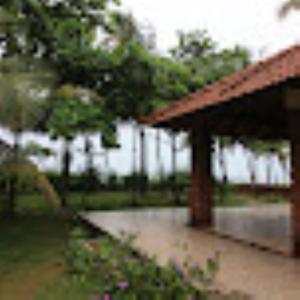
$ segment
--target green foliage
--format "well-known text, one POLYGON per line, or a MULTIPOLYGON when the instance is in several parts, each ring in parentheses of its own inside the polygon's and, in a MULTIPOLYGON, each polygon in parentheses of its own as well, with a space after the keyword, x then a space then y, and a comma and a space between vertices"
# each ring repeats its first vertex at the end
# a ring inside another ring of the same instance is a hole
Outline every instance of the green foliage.
POLYGON ((53 75, 40 61, 29 61, 26 59, 18 57, 6 58, 0 61, 0 114, 1 124, 8 128, 13 132, 21 132, 28 129, 35 129, 44 115, 46 104, 46 98, 47 92, 52 85, 53 75))
POLYGON ((158 107, 162 106, 169 102, 177 100, 187 95, 189 92, 197 90, 203 87, 204 81, 201 76, 193 75, 188 67, 181 63, 172 59, 164 57, 157 57, 155 61, 156 65, 155 83, 156 93, 154 101, 154 105, 158 107))
POLYGON ((170 50, 171 54, 178 60, 186 62, 191 60, 195 58, 201 58, 211 56, 215 52, 216 44, 208 34, 205 30, 197 30, 189 32, 178 31, 178 46, 170 50))
POLYGON ((289 14, 290 12, 295 11, 299 11, 300 9, 300 1, 298 0, 288 0, 284 1, 282 5, 281 5, 279 10, 278 13, 279 18, 282 19, 286 18, 289 14))
POLYGON ((68 254, 69 269, 71 274, 73 274, 75 282, 80 285, 86 290, 86 294, 93 296, 104 297, 141 297, 146 294, 148 296, 169 298, 175 296, 187 297, 192 295, 198 299, 202 299, 209 294, 209 290, 219 269, 218 258, 209 259, 205 269, 198 266, 191 265, 188 259, 182 265, 175 260, 171 260, 166 267, 158 267, 155 257, 148 258, 140 256, 132 250, 133 236, 123 235, 122 242, 118 242, 107 236, 102 236, 99 240, 89 244, 82 235, 71 240, 67 254, 68 254))
POLYGON ((64 86, 58 91, 56 97, 52 100, 55 102, 53 111, 48 122, 48 127, 50 134, 54 137, 63 137, 70 140, 74 138, 76 134, 80 133, 98 131, 102 132, 102 138, 106 146, 110 146, 112 147, 116 145, 116 127, 113 122, 113 118, 108 114, 104 110, 102 101, 95 95, 89 91, 80 89, 70 86, 64 86))
POLYGON ((250 61, 250 55, 247 49, 237 46, 232 49, 225 49, 219 50, 215 41, 204 31, 195 30, 190 32, 179 32, 179 38, 178 45, 170 51, 175 59, 181 62, 189 68, 193 76, 196 76, 203 79, 202 83, 209 84, 219 80, 231 74, 244 68, 250 61))
POLYGON ((40 157, 40 156, 45 157, 49 157, 55 155, 55 153, 51 148, 39 145, 34 142, 31 142, 22 147, 22 152, 25 156, 29 156, 40 157))
POLYGON ((151 102, 155 89, 154 81, 155 71, 155 66, 152 61, 153 57, 143 46, 142 44, 135 42, 130 42, 130 43, 116 47, 113 52, 113 54, 116 65, 112 73, 112 79, 104 85, 107 92, 106 96, 107 98, 106 104, 107 110, 112 112, 121 119, 129 119, 144 115, 151 111, 151 102))
POLYGON ((41 56, 48 59, 55 59, 57 47, 61 47, 62 38, 66 38, 65 43, 75 39, 79 40, 83 33, 89 36, 99 28, 105 29, 107 21, 107 8, 112 3, 117 4, 118 1, 112 0, 73 0, 55 1, 47 0, 43 1, 37 0, 16 0, 12 1, 2 1, 0 7, 14 16, 14 22, 7 25, 3 34, 3 39, 5 42, 4 53, 9 55, 19 53, 41 56))
POLYGON ((17 190, 19 192, 36 189, 42 194, 49 204, 48 208, 57 209, 60 207, 60 199, 52 185, 48 179, 43 173, 39 171, 37 167, 34 163, 27 159, 21 158, 17 160, 12 160, 8 159, 3 161, 0 166, 1 175, 1 179, 5 185, 13 178, 16 180, 17 190))

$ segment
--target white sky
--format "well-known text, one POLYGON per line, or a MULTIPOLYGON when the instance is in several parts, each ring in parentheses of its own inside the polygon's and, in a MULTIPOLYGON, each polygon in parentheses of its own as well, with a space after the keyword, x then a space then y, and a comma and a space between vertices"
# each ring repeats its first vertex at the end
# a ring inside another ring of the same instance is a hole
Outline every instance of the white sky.
MULTIPOLYGON (((288 47, 300 40, 300 12, 290 14, 285 20, 280 21, 277 16, 278 9, 283 1, 279 0, 188 0, 181 1, 177 0, 123 0, 123 4, 127 11, 132 12, 139 21, 153 26, 157 36, 157 45, 160 51, 167 53, 167 50, 176 44, 176 31, 182 30, 206 29, 211 37, 222 47, 232 47, 237 44, 247 47, 256 59, 271 54, 288 47)), ((131 148, 132 132, 130 126, 124 126, 119 130, 120 142, 123 149, 110 153, 110 170, 122 174, 130 173, 131 163, 131 148)), ((239 149, 229 154, 228 159, 231 179, 235 181, 248 181, 249 177, 246 166, 245 153, 239 149)), ((155 174, 157 167, 155 156, 154 132, 150 130, 148 141, 149 170, 151 174, 155 174)), ((60 156, 49 159, 41 159, 37 160, 41 167, 49 169, 59 169, 60 156)), ((165 144, 163 148, 165 169, 170 171, 170 156, 169 137, 164 135, 165 144)), ((59 142, 53 143, 46 137, 28 135, 25 139, 37 140, 58 150, 62 147, 59 142)), ((76 155, 72 167, 73 172, 83 170, 85 161, 80 151, 76 151, 76 155)), ((189 166, 189 151, 185 150, 179 154, 179 169, 187 170, 189 166)), ((260 161, 259 168, 260 180, 264 181, 266 168, 264 162, 260 161)), ((103 170, 104 166, 104 158, 98 156, 95 160, 96 165, 103 170)), ((74 144, 74 149, 82 149, 82 139, 78 139, 74 144)), ((282 181, 283 176, 277 165, 276 178, 282 181)), ((8 134, 1 130, 0 134, 8 140, 8 134)), ((96 146, 98 138, 94 137, 96 146)))
POLYGON ((123 0, 123 4, 126 9, 134 14, 139 21, 152 25, 157 33, 158 48, 165 51, 176 43, 176 31, 181 30, 206 29, 213 38, 223 47, 228 47, 238 44, 246 46, 253 52, 256 58, 262 50, 266 56, 300 41, 300 12, 297 13, 293 12, 284 20, 280 21, 277 16, 278 7, 285 1, 279 0, 186 0, 182 1, 178 0, 123 0))

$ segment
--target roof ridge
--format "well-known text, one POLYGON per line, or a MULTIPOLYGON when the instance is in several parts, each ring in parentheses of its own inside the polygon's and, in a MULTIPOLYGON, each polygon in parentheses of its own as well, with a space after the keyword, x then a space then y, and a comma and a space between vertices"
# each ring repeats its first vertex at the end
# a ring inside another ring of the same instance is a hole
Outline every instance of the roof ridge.
MULTIPOLYGON (((288 62, 285 60, 292 55, 297 53, 296 58, 298 54, 300 59, 300 44, 298 43, 293 46, 289 48, 285 49, 278 53, 266 58, 249 65, 245 68, 230 75, 218 81, 211 84, 206 85, 201 89, 190 94, 184 97, 180 100, 171 104, 167 107, 157 111, 153 113, 152 118, 158 118, 162 117, 172 111, 190 104, 196 102, 204 104, 209 100, 208 97, 213 97, 218 102, 217 98, 224 98, 225 94, 235 89, 240 85, 244 83, 248 80, 252 78, 255 74, 259 74, 260 72, 267 71, 274 66, 275 62, 278 68, 277 62, 288 62)), ((300 76, 300 63, 292 66, 295 68, 299 68, 299 72, 296 71, 292 72, 295 76, 300 76)))
POLYGON ((266 67, 269 67, 275 61, 281 60, 295 51, 298 50, 300 51, 300 44, 295 44, 295 45, 289 48, 285 49, 280 52, 269 57, 265 58, 247 66, 247 67, 228 76, 220 80, 223 81, 226 85, 226 81, 230 81, 235 77, 237 77, 237 80, 224 90, 220 93, 224 94, 230 89, 234 88, 235 87, 246 80, 255 73, 259 72, 266 67))

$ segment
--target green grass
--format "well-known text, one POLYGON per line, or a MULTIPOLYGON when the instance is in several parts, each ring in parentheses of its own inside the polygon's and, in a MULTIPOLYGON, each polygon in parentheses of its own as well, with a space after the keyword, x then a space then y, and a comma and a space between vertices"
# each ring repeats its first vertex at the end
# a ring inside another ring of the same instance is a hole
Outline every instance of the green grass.
MULTIPOLYGON (((109 299, 188 299, 188 295, 194 294, 195 299, 206 299, 205 295, 211 294, 208 290, 214 280, 219 268, 218 259, 208 259, 207 264, 201 267, 190 264, 189 259, 183 265, 176 261, 172 260, 163 267, 159 267, 155 257, 148 257, 139 255, 133 251, 132 244, 134 237, 124 235, 121 241, 117 240, 106 234, 99 234, 96 236, 85 227, 77 227, 69 242, 67 255, 68 271, 64 277, 48 286, 38 295, 37 300, 59 300, 106 299, 104 295, 109 296, 109 299)), ((212 299, 225 299, 217 297, 212 299)))
MULTIPOLYGON (((139 200, 133 205, 132 193, 128 192, 117 191, 115 192, 96 192, 86 195, 78 193, 70 193, 68 200, 68 208, 71 212, 75 212, 83 210, 87 208, 90 210, 121 210, 134 208, 157 207, 171 207, 176 206, 170 193, 161 194, 156 192, 151 192, 139 200)), ((287 201, 284 197, 274 194, 258 196, 237 193, 232 189, 228 189, 224 195, 223 203, 221 202, 218 193, 215 194, 215 206, 225 206, 227 207, 242 206, 250 204, 269 203, 286 203, 287 201)), ((18 197, 17 206, 19 213, 24 214, 28 213, 33 214, 49 213, 51 210, 44 198, 42 194, 26 194, 18 197)), ((187 195, 181 195, 181 205, 187 206, 187 195)))
MULTIPOLYGON (((34 299, 35 295, 40 295, 40 290, 44 291, 54 283, 60 283, 55 290, 55 295, 51 298, 53 294, 49 293, 49 299, 57 300, 70 299, 83 299, 84 292, 77 283, 66 277, 65 271, 64 254, 66 247, 67 234, 69 226, 67 220, 50 213, 50 209, 42 195, 36 194, 18 196, 18 217, 11 220, 0 218, 0 300, 25 300, 34 299)), ((100 210, 129 209, 132 205, 132 194, 127 192, 103 192, 90 194, 86 202, 91 209, 100 210)), ((274 195, 257 197, 237 194, 231 189, 226 196, 224 206, 239 206, 251 203, 279 203, 286 202, 285 198, 274 195)), ((166 194, 150 193, 137 203, 137 207, 148 207, 175 206, 171 196, 166 194)), ((77 211, 83 209, 83 196, 78 193, 72 193, 69 197, 70 211, 77 211)))
MULTIPOLYGON (((159 207, 174 206, 174 202, 171 196, 167 194, 162 195, 158 193, 149 193, 141 199, 136 202, 138 203, 133 204, 132 194, 129 192, 118 192, 101 192, 91 193, 88 195, 77 193, 71 193, 68 198, 68 207, 70 211, 74 212, 82 210, 87 206, 90 210, 109 210, 128 209, 134 207, 159 207)), ((18 212, 23 214, 30 213, 36 213, 36 214, 49 212, 51 209, 47 204, 43 196, 38 194, 29 194, 25 195, 19 196, 17 201, 18 205, 17 206, 18 212)), ((186 201, 182 201, 183 206, 186 201)))
MULTIPOLYGON (((80 289, 76 286, 70 280, 66 280, 64 273, 64 253, 66 246, 68 223, 61 217, 55 216, 51 213, 51 209, 48 205, 43 196, 39 194, 27 194, 23 195, 19 195, 17 201, 17 215, 19 216, 12 220, 4 219, 0 216, 0 300, 25 300, 33 299, 34 295, 38 294, 40 290, 57 281, 62 283, 56 290, 58 299, 65 299, 65 291, 67 290, 72 294, 68 299, 82 299, 80 296, 80 289)), ((91 193, 85 201, 92 209, 103 210, 124 209, 129 207, 132 203, 132 197, 130 193, 118 192, 91 193)), ((170 197, 160 197, 156 194, 150 194, 138 203, 138 207, 145 206, 171 206, 172 202, 170 197)), ((73 193, 69 195, 69 207, 71 211, 77 211, 83 209, 83 196, 78 193, 73 193)))
POLYGON ((33 299, 33 295, 44 285, 55 278, 61 276, 64 266, 64 252, 67 234, 67 224, 61 217, 49 216, 24 216, 10 220, 0 219, 0 235, 1 239, 0 256, 0 300, 33 299))

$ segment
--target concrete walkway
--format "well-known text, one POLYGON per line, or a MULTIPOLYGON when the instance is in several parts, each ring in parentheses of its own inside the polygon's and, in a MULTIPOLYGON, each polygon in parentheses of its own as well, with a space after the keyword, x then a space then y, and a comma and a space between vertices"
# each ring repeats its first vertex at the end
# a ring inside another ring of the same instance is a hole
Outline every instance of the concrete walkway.
MULTIPOLYGON (((236 290, 251 295, 253 299, 274 300, 300 300, 300 260, 296 260, 283 255, 262 250, 256 247, 252 247, 248 244, 221 237, 213 233, 187 227, 188 213, 186 209, 150 209, 142 210, 121 212, 89 213, 85 214, 86 219, 98 227, 118 237, 122 231, 137 235, 135 246, 141 251, 148 254, 157 256, 160 263, 165 263, 168 259, 173 258, 183 261, 188 257, 194 263, 204 263, 206 259, 219 252, 221 268, 217 281, 217 286, 227 292, 236 290), (184 250, 186 244, 189 250, 184 250)), ((289 211, 288 206, 257 206, 256 207, 221 209, 216 209, 216 230, 226 234, 235 234, 241 239, 250 240, 254 237, 259 242, 269 247, 275 246, 280 250, 288 250, 289 244, 289 211)))

